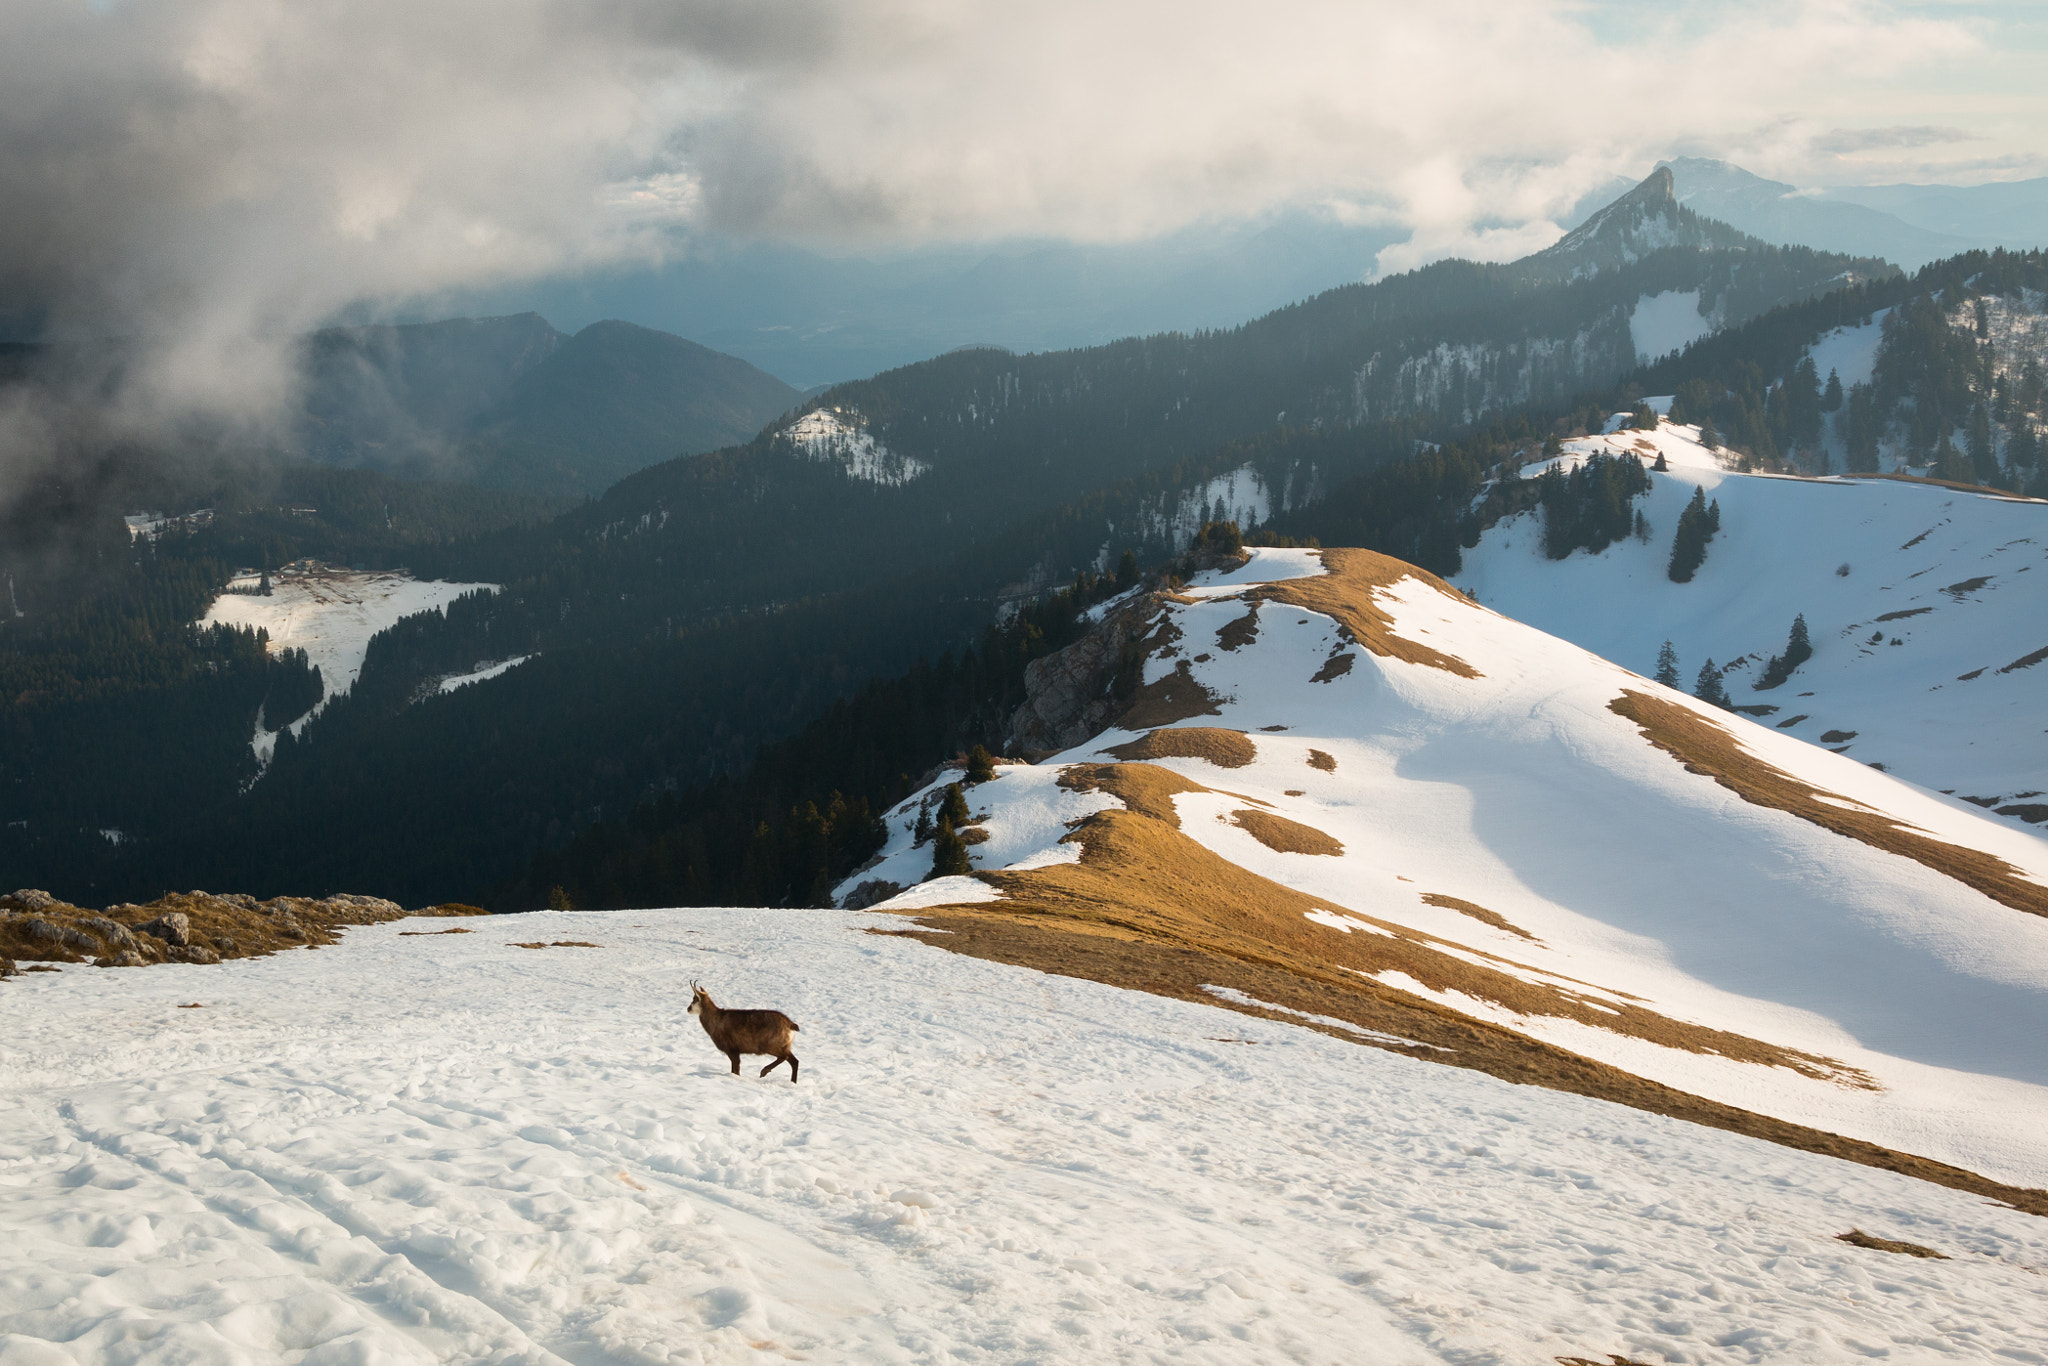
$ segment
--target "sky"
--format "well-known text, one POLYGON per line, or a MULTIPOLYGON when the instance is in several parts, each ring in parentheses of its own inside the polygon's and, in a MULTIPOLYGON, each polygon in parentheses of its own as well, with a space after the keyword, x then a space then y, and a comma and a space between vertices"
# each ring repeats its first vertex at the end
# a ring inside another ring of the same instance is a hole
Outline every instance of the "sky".
POLYGON ((1555 219, 1586 190, 1672 155, 1712 155, 1799 185, 2023 178, 2048 173, 2048 22, 2032 4, 1881 5, 1845 0, 1757 4, 1310 0, 1033 0, 10 0, 0 13, 0 321, 14 333, 179 339, 133 368, 142 392, 229 412, 272 400, 280 376, 259 340, 393 301, 650 265, 718 243, 775 242, 850 254, 1023 237, 1125 243, 1215 222, 1305 207, 1400 234, 1378 266, 1398 270, 1449 254, 1512 258, 1556 237, 1555 219))

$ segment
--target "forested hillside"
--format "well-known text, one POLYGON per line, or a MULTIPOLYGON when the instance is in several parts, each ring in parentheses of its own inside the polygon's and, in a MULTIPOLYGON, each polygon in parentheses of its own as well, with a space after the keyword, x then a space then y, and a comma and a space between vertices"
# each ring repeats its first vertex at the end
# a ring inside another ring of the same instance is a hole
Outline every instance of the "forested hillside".
MULTIPOLYGON (((400 625, 373 642, 354 688, 276 746, 274 762, 244 795, 213 782, 180 812, 108 848, 83 810, 47 811, 6 837, 30 879, 145 895, 164 885, 348 887, 415 901, 497 898, 528 905, 558 881, 593 897, 804 897, 818 875, 805 804, 836 831, 945 753, 979 738, 1038 642, 983 635, 992 616, 1058 637, 1058 610, 1029 603, 1118 564, 1166 565, 1208 521, 1378 548, 1448 573, 1481 521, 1536 495, 1520 481, 1488 482, 1502 460, 1605 417, 1636 358, 1631 321, 1643 299, 1689 291, 1731 319, 1882 272, 1880 265, 1768 247, 1683 214, 1655 178, 1558 254, 1502 267, 1450 261, 1369 285, 1347 286, 1231 331, 1153 337, 1044 356, 971 349, 836 388, 742 445, 645 469, 557 519, 377 544, 375 527, 353 528, 352 559, 404 563, 422 576, 503 586, 400 625), (833 743, 770 750, 872 680, 911 680, 882 687, 838 723, 863 728, 917 713, 883 760, 827 761, 833 743), (1459 355, 1446 384, 1384 383, 1413 359, 1459 355), (486 683, 439 694, 438 678, 521 657, 528 662, 486 683), (720 852, 710 863, 680 855, 695 839, 720 852), (746 787, 757 752, 774 781, 746 787)), ((317 552, 292 513, 248 511, 188 540, 224 565, 317 552)))

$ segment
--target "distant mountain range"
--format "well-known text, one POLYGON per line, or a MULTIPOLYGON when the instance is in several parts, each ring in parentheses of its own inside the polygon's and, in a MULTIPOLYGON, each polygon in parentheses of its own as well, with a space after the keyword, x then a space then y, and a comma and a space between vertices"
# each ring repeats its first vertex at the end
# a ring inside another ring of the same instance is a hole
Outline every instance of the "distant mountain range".
POLYGON ((534 493, 595 493, 642 467, 744 441, 801 400, 797 390, 746 362, 670 334, 615 320, 593 324, 570 336, 535 313, 507 317, 453 320, 428 324, 339 328, 314 334, 301 345, 306 392, 299 431, 303 453, 324 463, 462 480, 534 493))
MULTIPOLYGON (((1768 241, 1885 259, 1908 270, 1971 249, 2048 247, 2048 178, 1970 186, 1877 186, 1806 189, 1761 177, 1725 161, 1682 156, 1659 164, 1674 173, 1676 199, 1688 208, 1768 241)), ((1574 227, 1602 208, 1629 184, 1619 177, 1584 197, 1565 223, 1574 227)))

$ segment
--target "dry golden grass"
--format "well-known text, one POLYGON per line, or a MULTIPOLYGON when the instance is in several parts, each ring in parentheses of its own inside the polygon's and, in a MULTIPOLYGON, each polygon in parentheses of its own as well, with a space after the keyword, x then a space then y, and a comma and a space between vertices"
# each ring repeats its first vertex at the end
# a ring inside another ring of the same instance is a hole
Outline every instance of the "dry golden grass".
POLYGON ((1859 1228, 1853 1228, 1849 1232, 1836 1235, 1837 1240, 1859 1247, 1929 1259, 1948 1260, 1947 1255, 1925 1246, 1909 1242, 1879 1238, 1865 1233, 1859 1228))
POLYGON ((350 925, 381 923, 409 916, 462 916, 487 914, 480 909, 452 904, 414 912, 372 899, 278 897, 262 903, 249 896, 194 892, 169 894, 146 905, 117 904, 100 911, 61 904, 30 913, 0 916, 0 957, 47 963, 91 963, 106 967, 145 966, 170 962, 212 963, 227 959, 262 956, 285 949, 333 944, 350 925), (180 947, 139 928, 172 913, 184 915, 188 926, 188 945, 180 947), (32 927, 38 922, 54 927, 61 937, 54 941, 36 935, 32 927))
POLYGON ((573 947, 596 948, 603 947, 598 944, 586 941, 531 941, 508 943, 507 947, 519 947, 525 949, 542 949, 552 947, 573 947))
POLYGON ((1231 653, 1254 642, 1258 632, 1258 602, 1253 601, 1244 616, 1234 620, 1220 629, 1217 637, 1219 648, 1231 653))
POLYGON ((1683 763, 1688 771, 1708 776, 1753 804, 1784 811, 1837 833, 1920 863, 2017 910, 2048 917, 2048 888, 2027 879, 2020 869, 1989 853, 1944 842, 1864 805, 1818 790, 1746 752, 1729 731, 1689 707, 1629 690, 1609 704, 1610 709, 1636 723, 1651 742, 1683 763))
POLYGON ((399 931, 399 937, 413 937, 462 934, 473 933, 470 929, 463 927, 456 927, 439 931, 399 931))
POLYGON ((963 844, 970 846, 986 843, 990 839, 990 835, 985 827, 977 826, 969 826, 961 829, 958 833, 963 844))
POLYGON ((1175 669, 1155 682, 1144 685, 1137 690, 1132 706, 1116 721, 1121 728, 1137 730, 1166 726, 1200 716, 1220 715, 1219 699, 1194 678, 1188 662, 1183 660, 1178 662, 1175 669))
POLYGON ((1468 901, 1438 893, 1424 893, 1421 899, 1425 904, 1435 907, 1455 910, 1499 930, 1513 934, 1535 943, 1542 943, 1537 937, 1510 922, 1498 913, 1468 901))
POLYGON ((1337 763, 1333 756, 1321 750, 1310 748, 1306 762, 1309 766, 1323 772, 1334 774, 1337 770, 1337 763))
POLYGON ((1198 758, 1223 768, 1243 768, 1256 760, 1256 747, 1242 731, 1211 727, 1180 727, 1169 729, 1156 729, 1139 739, 1105 750, 1108 754, 1123 760, 1153 760, 1171 758, 1198 758))
POLYGON ((1311 677, 1311 682, 1328 683, 1349 674, 1353 670, 1356 660, 1355 652, 1347 648, 1338 648, 1311 677))
POLYGON ((1245 830, 1266 847, 1277 852, 1309 855, 1342 856, 1345 847, 1336 839, 1321 831, 1270 812, 1246 809, 1232 812, 1230 818, 1234 824, 1245 830))
POLYGON ((1441 592, 1469 609, 1469 600, 1431 573, 1391 557, 1361 549, 1328 549, 1321 554, 1327 572, 1322 576, 1285 580, 1258 586, 1247 593, 1248 598, 1276 601, 1333 617, 1346 639, 1382 656, 1442 669, 1462 677, 1480 677, 1469 664, 1395 632, 1391 617, 1376 604, 1374 590, 1411 578, 1441 592))

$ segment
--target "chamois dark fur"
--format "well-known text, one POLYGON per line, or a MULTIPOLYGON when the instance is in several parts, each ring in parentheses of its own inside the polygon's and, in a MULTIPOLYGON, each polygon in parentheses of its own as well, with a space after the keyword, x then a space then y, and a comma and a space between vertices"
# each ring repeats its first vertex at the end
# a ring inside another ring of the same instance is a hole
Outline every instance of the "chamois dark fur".
POLYGON ((785 1061, 789 1064, 792 1083, 797 1081, 799 1061, 791 1050, 792 1036, 800 1027, 781 1011, 761 1009, 732 1010, 719 1007, 701 986, 692 983, 693 994, 688 1013, 697 1016, 714 1045, 729 1057, 734 1075, 739 1075, 741 1054, 767 1055, 774 1059, 760 1070, 763 1077, 785 1061))

